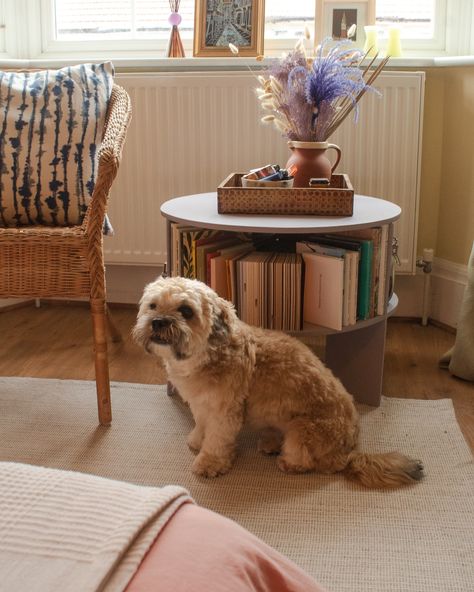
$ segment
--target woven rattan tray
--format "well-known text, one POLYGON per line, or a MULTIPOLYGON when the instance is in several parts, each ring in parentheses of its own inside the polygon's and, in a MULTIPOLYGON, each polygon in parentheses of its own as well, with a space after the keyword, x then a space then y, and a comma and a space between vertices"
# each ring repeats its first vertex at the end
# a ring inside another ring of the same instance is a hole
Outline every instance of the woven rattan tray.
POLYGON ((352 216, 354 191, 347 174, 336 174, 331 176, 331 184, 325 187, 289 188, 242 188, 240 179, 246 173, 233 173, 217 187, 218 214, 303 215, 334 216, 352 216))

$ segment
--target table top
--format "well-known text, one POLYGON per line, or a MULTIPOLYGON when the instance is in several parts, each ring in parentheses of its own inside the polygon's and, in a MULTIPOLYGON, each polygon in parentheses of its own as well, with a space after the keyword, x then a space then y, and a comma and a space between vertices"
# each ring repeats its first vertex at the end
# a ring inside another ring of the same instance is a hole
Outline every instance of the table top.
POLYGON ((171 221, 205 228, 239 232, 267 233, 274 232, 284 234, 297 233, 341 231, 368 227, 393 222, 401 216, 401 209, 398 205, 382 199, 360 195, 354 195, 354 202, 353 215, 345 217, 308 216, 288 215, 273 215, 219 214, 217 210, 217 194, 213 192, 178 197, 164 202, 161 207, 161 214, 171 221))

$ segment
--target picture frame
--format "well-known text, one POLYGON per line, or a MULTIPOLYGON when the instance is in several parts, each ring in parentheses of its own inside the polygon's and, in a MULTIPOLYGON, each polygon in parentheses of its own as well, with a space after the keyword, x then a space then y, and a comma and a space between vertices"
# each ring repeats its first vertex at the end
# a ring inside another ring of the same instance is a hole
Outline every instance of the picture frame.
POLYGON ((375 0, 360 0, 356 1, 338 0, 317 0, 316 11, 316 23, 315 38, 317 43, 321 43, 326 38, 330 37, 336 41, 347 38, 347 32, 352 24, 356 24, 356 36, 352 39, 357 47, 363 48, 365 41, 364 25, 375 25, 375 0))
POLYGON ((195 0, 195 20, 193 50, 193 57, 228 57, 234 55, 229 48, 229 42, 239 49, 238 57, 255 57, 263 54, 264 36, 264 0, 203 0, 195 0))

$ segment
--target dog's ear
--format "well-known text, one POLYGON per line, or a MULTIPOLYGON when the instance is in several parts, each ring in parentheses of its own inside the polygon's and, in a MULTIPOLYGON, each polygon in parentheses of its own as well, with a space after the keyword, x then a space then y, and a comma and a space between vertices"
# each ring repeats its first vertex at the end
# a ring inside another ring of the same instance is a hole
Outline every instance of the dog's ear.
POLYGON ((209 339, 213 341, 220 341, 224 340, 228 337, 232 323, 235 321, 236 317, 235 309, 231 303, 220 297, 216 297, 214 304, 214 308, 213 323, 209 339))
POLYGON ((150 283, 145 286, 141 297, 138 305, 140 308, 147 298, 156 281, 155 279, 155 281, 150 283))

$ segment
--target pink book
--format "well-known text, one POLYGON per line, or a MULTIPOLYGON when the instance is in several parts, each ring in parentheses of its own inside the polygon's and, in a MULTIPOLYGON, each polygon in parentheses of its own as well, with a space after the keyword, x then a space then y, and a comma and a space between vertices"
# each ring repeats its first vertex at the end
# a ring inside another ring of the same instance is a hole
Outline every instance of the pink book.
POLYGON ((303 310, 303 318, 305 322, 338 330, 342 330, 343 311, 344 267, 344 262, 342 258, 312 253, 302 253, 305 265, 305 272, 303 310))

